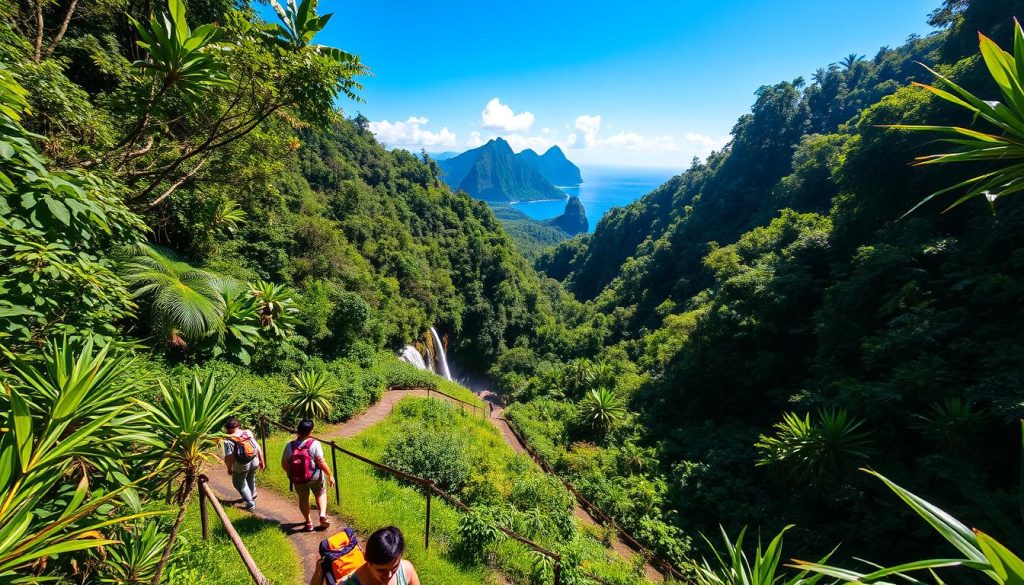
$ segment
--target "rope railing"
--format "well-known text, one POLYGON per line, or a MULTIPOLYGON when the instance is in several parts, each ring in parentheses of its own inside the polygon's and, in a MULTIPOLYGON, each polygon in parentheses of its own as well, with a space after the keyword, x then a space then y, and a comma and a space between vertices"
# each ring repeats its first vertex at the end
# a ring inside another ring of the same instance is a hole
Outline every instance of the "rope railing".
POLYGON ((507 418, 501 417, 532 458, 548 473, 558 478, 586 511, 597 518, 601 524, 611 526, 626 544, 652 561, 655 567, 663 574, 667 573, 678 580, 685 581, 685 577, 680 570, 673 565, 666 559, 644 546, 613 518, 587 499, 568 481, 556 472, 544 458, 537 453, 523 435, 515 423, 507 418))
MULTIPOLYGON (((431 497, 434 493, 459 510, 468 512, 472 509, 462 501, 441 489, 431 480, 405 472, 369 458, 338 445, 335 441, 310 435, 321 443, 331 448, 333 462, 335 453, 340 452, 395 477, 423 487, 426 499, 425 538, 425 548, 429 550, 431 509, 431 497)), ((495 528, 510 538, 527 546, 550 559, 553 564, 553 585, 561 585, 561 555, 550 550, 515 532, 499 524, 495 524, 495 528)), ((262 418, 262 437, 265 453, 267 429, 270 425, 286 432, 295 433, 294 429, 276 421, 262 418)), ((602 585, 612 585, 607 581, 594 575, 584 573, 586 577, 602 585)), ((336 499, 338 482, 335 481, 336 499)), ((337 477, 335 464, 335 476, 337 477)))
POLYGON ((204 540, 208 540, 210 535, 207 502, 213 505, 214 509, 230 539, 234 545, 253 581, 257 585, 269 585, 270 581, 260 571, 215 495, 207 484, 208 476, 200 475, 197 480, 199 492, 199 501, 202 536, 204 540))

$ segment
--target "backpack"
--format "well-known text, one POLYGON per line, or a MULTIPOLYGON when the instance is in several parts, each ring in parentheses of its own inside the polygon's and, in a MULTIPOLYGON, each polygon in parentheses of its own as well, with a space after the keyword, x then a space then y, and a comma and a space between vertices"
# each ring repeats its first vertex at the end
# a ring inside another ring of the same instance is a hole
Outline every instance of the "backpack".
POLYGON ((308 439, 301 442, 296 440, 291 443, 292 450, 289 459, 289 470, 288 474, 290 479, 293 484, 306 484, 313 480, 314 473, 313 460, 309 449, 314 439, 308 439))
POLYGON ((232 441, 232 453, 236 462, 242 464, 247 464, 253 461, 257 455, 257 450, 254 439, 250 434, 246 432, 238 436, 233 435, 228 438, 232 441))
POLYGON ((319 549, 320 553, 320 568, 326 585, 336 585, 343 582, 366 562, 362 551, 359 547, 357 538, 352 528, 344 528, 341 532, 321 541, 319 549))

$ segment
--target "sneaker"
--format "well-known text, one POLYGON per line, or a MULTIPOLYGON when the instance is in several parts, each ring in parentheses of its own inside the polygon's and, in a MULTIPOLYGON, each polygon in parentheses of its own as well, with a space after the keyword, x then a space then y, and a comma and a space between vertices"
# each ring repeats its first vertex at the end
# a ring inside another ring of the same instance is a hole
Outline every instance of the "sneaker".
POLYGON ((327 529, 330 525, 331 523, 329 519, 325 516, 321 516, 320 519, 320 524, 319 528, 323 530, 327 529))
POLYGON ((312 522, 305 522, 303 529, 304 531, 309 532, 313 531, 314 530, 312 522))
POLYGON ((257 505, 253 502, 243 507, 243 510, 250 512, 251 512, 255 511, 257 505))

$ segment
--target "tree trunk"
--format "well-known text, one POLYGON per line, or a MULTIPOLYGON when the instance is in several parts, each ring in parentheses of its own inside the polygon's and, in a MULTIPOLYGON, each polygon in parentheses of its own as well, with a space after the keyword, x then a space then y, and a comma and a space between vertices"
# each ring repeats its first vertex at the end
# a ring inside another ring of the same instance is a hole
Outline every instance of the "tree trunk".
POLYGON ((42 46, 44 33, 43 0, 35 0, 34 4, 37 28, 36 33, 36 37, 34 43, 33 62, 38 63, 40 62, 42 54, 42 46))
POLYGON ((168 562, 174 545, 185 515, 192 490, 193 483, 190 483, 183 500, 180 505, 177 517, 169 536, 168 542, 165 548, 150 585, 159 585, 163 570, 168 562))

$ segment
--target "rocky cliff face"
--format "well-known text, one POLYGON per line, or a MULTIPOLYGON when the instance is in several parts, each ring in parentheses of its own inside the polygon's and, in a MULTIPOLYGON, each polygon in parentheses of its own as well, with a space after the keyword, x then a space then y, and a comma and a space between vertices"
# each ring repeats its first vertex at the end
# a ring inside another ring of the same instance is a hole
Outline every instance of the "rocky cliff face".
POLYGON ((580 200, 576 197, 571 197, 567 203, 563 214, 548 221, 548 223, 563 230, 571 236, 589 231, 589 222, 582 204, 580 200))

